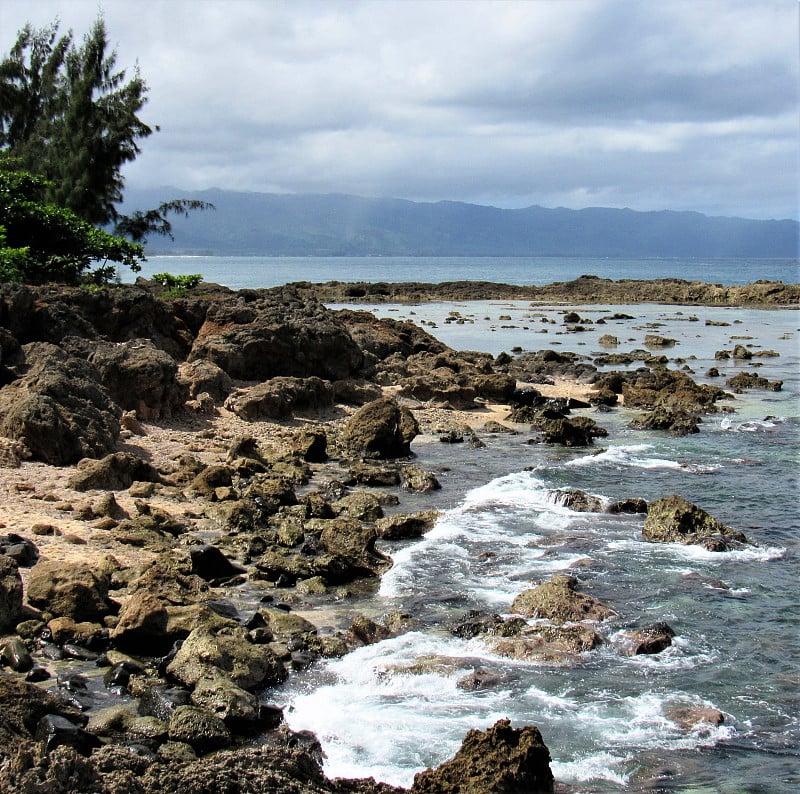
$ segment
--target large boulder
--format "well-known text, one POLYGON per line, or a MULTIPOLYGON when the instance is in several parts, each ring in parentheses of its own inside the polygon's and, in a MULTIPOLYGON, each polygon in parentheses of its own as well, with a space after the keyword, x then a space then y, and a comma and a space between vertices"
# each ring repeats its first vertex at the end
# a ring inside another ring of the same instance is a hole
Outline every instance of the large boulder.
POLYGON ((103 384, 118 404, 125 410, 135 410, 139 419, 156 419, 171 416, 182 407, 188 396, 188 389, 177 380, 177 362, 166 352, 158 348, 148 339, 138 339, 120 343, 96 343, 88 360, 98 369, 103 384))
POLYGON ((73 563, 42 558, 30 571, 26 595, 29 604, 57 616, 69 617, 77 622, 84 621, 100 622, 105 615, 113 611, 112 605, 108 600, 108 581, 84 563, 73 563))
POLYGON ((211 304, 206 311, 205 318, 188 360, 209 359, 233 378, 249 380, 266 380, 275 376, 320 377, 329 380, 338 380, 352 376, 360 369, 363 358, 361 351, 337 316, 313 298, 303 298, 292 286, 239 294, 238 298, 211 304))
POLYGON ((294 377, 275 377, 249 389, 230 395, 224 406, 244 419, 250 421, 285 418, 298 411, 314 411, 325 410, 333 406, 333 391, 329 383, 317 377, 298 378, 294 377))
POLYGON ((410 455, 410 444, 419 431, 418 425, 412 413, 405 407, 399 405, 392 397, 382 397, 362 407, 345 423, 342 433, 341 441, 346 450, 360 457, 367 458, 398 458, 410 455))
POLYGON ((217 365, 210 361, 203 359, 193 361, 182 364, 179 369, 178 379, 181 384, 185 386, 190 397, 194 398, 203 393, 209 394, 216 402, 223 402, 233 388, 233 384, 229 375, 217 365))
POLYGON ((515 730, 507 718, 499 721, 486 731, 472 730, 468 732, 455 756, 435 769, 430 769, 415 775, 411 794, 550 794, 554 789, 554 781, 550 766, 550 754, 537 727, 531 725, 515 730))
POLYGON ((22 442, 33 458, 55 465, 69 465, 85 457, 99 457, 114 450, 119 434, 120 408, 100 384, 98 371, 88 362, 69 355, 53 344, 33 343, 24 347, 27 370, 23 376, 0 389, 0 435, 22 442))
POLYGON ((721 522, 700 507, 677 495, 670 495, 650 503, 642 534, 645 539, 654 542, 674 542, 690 545, 702 545, 713 551, 728 549, 731 543, 748 543, 745 534, 735 530, 721 522))
POLYGON ((512 604, 511 611, 529 618, 544 618, 559 624, 575 621, 590 620, 597 621, 607 619, 615 614, 611 608, 597 599, 577 590, 577 580, 573 577, 562 574, 554 574, 549 582, 545 582, 518 595, 512 604))
POLYGON ((200 679, 214 675, 217 670, 223 671, 237 686, 245 690, 278 684, 286 677, 285 669, 273 652, 266 645, 253 645, 245 628, 227 625, 215 630, 197 628, 188 636, 167 668, 168 673, 186 686, 194 687, 200 679))

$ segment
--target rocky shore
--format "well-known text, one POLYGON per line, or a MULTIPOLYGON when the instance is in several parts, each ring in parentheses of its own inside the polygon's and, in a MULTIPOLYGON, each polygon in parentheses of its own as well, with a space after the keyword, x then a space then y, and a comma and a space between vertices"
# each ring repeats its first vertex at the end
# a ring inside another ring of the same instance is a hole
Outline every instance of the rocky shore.
MULTIPOLYGON (((412 628, 414 616, 396 612, 377 622, 355 612, 345 625, 323 628, 314 617, 328 603, 372 591, 392 563, 380 541, 418 538, 434 525, 435 511, 403 511, 406 495, 440 488, 436 473, 416 467, 409 444, 417 437, 479 447, 501 433, 526 432, 532 443, 590 447, 606 431, 585 409, 613 410, 619 403, 641 410, 636 426, 679 434, 698 432, 702 415, 726 409, 729 392, 697 383, 650 349, 637 370, 607 371, 577 356, 548 350, 511 356, 451 350, 417 326, 356 311, 330 311, 320 302, 510 297, 550 300, 616 302, 608 296, 622 283, 585 277, 574 282, 512 294, 502 285, 366 285, 304 285, 234 292, 211 285, 183 297, 167 297, 152 283, 89 290, 3 285, 0 290, 0 654, 1 790, 50 792, 400 792, 373 780, 327 780, 321 770, 321 749, 314 735, 289 731, 279 709, 260 695, 320 658, 334 657, 412 628)), ((486 636, 509 657, 559 659, 601 643, 595 629, 613 612, 581 591, 573 577, 556 577, 518 595, 511 619, 472 614, 452 630, 460 636, 486 636), (525 618, 548 617, 550 628, 532 630, 525 618)), ((537 728, 499 722, 487 731, 471 731, 453 760, 417 776, 411 792, 553 792, 547 747, 537 728)), ((653 542, 698 543, 719 552, 747 543, 747 537, 675 495, 649 505, 635 499, 612 506, 594 504, 588 493, 561 494, 576 509, 648 512, 643 537, 653 542)), ((797 305, 798 286, 777 284, 732 288, 671 282, 629 282, 626 302, 651 301, 797 305)), ((671 643, 670 626, 655 624, 626 639, 631 653, 657 653, 671 643)), ((737 388, 772 388, 744 381, 737 388)))

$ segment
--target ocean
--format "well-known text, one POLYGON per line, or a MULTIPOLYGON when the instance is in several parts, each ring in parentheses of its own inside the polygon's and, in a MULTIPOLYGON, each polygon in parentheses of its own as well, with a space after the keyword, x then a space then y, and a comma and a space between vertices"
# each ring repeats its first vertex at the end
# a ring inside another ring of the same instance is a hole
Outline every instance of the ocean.
MULTIPOLYGON (((418 281, 435 283, 456 280, 486 280, 503 283, 540 285, 560 281, 568 281, 583 275, 595 275, 602 278, 623 279, 679 278, 726 285, 743 284, 760 280, 780 280, 790 284, 800 282, 800 265, 797 259, 689 259, 667 258, 635 259, 568 257, 228 257, 203 256, 153 256, 144 263, 141 274, 146 277, 166 271, 175 275, 200 273, 207 282, 219 283, 235 289, 269 287, 297 281, 390 282, 418 281)), ((121 273, 123 281, 133 280, 130 271, 121 273)))
MULTIPOLYGON (((416 772, 452 757, 469 728, 485 728, 506 716, 516 725, 537 724, 550 750, 554 775, 571 792, 677 792, 697 794, 783 793, 800 789, 800 486, 800 315, 797 311, 647 305, 578 307, 585 331, 568 333, 563 324, 564 308, 513 300, 357 307, 383 316, 414 321, 454 348, 491 352, 551 349, 591 355, 608 351, 598 342, 602 333, 618 336, 620 352, 642 347, 647 332, 676 339, 668 353, 673 368, 688 367, 697 381, 724 385, 724 379, 744 369, 784 383, 781 391, 752 390, 728 402, 736 412, 704 416, 699 434, 682 438, 630 429, 631 410, 584 411, 610 432, 591 449, 570 449, 528 444, 528 434, 487 436, 483 450, 420 436, 412 446, 417 465, 437 472, 442 491, 404 496, 398 510, 440 509, 439 522, 422 540, 381 544, 395 562, 375 594, 327 606, 322 628, 342 628, 356 610, 377 620, 396 609, 414 616, 415 630, 301 671, 266 697, 283 706, 290 728, 312 730, 322 742, 328 776, 365 777, 410 786, 416 772), (516 594, 563 571, 578 576, 579 588, 607 602, 619 616, 597 627, 606 643, 566 664, 513 660, 495 655, 481 639, 458 639, 446 627, 471 608, 506 615, 516 594), (577 512, 560 505, 552 490, 577 487, 607 501, 679 494, 747 535, 753 546, 722 554, 674 544, 653 544, 642 540, 643 517, 577 512), (619 649, 622 631, 664 620, 677 632, 671 647, 654 656, 627 656, 619 649), (710 707, 724 714, 723 724, 682 727, 670 716, 685 707, 710 707), (457 681, 477 669, 497 676, 491 687, 466 692, 457 681), (717 361, 715 352, 743 344, 755 355, 749 362, 717 361), (633 319, 610 319, 621 310, 633 319)), ((798 260, 431 259, 391 258, 364 259, 153 257, 143 272, 195 273, 233 288, 273 286, 293 281, 412 281, 483 280, 538 285, 589 274, 615 279, 669 277, 739 285, 763 279, 799 282, 798 260)))

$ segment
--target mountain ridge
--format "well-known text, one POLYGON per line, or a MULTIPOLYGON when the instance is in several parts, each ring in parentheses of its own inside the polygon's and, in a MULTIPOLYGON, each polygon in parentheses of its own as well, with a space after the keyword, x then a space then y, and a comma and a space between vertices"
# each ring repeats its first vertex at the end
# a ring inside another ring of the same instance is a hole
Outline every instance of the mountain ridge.
POLYGON ((284 194, 230 191, 218 188, 187 192, 174 188, 128 189, 122 212, 147 208, 174 197, 198 199, 213 203, 217 209, 172 219, 174 242, 167 238, 151 239, 147 253, 198 253, 222 255, 309 256, 679 256, 786 258, 797 257, 800 223, 791 219, 761 220, 723 216, 708 216, 695 211, 662 210, 638 211, 627 208, 588 207, 583 209, 547 208, 535 205, 514 210, 450 200, 427 203, 394 198, 368 198, 339 193, 319 194, 284 194))

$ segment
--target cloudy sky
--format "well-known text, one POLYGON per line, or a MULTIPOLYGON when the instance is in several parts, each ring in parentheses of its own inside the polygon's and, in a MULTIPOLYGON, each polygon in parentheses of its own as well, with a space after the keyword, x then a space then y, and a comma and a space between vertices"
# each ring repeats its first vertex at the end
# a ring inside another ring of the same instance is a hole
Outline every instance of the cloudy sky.
POLYGON ((337 192, 428 201, 448 199, 507 207, 603 206, 683 210, 758 218, 798 217, 798 0, 435 0, 135 0, 0 0, 0 48, 7 53, 25 21, 41 27, 57 19, 82 37, 102 8, 120 67, 132 68, 137 61, 151 91, 143 118, 162 129, 143 143, 143 153, 126 172, 128 185, 303 193, 337 192))

